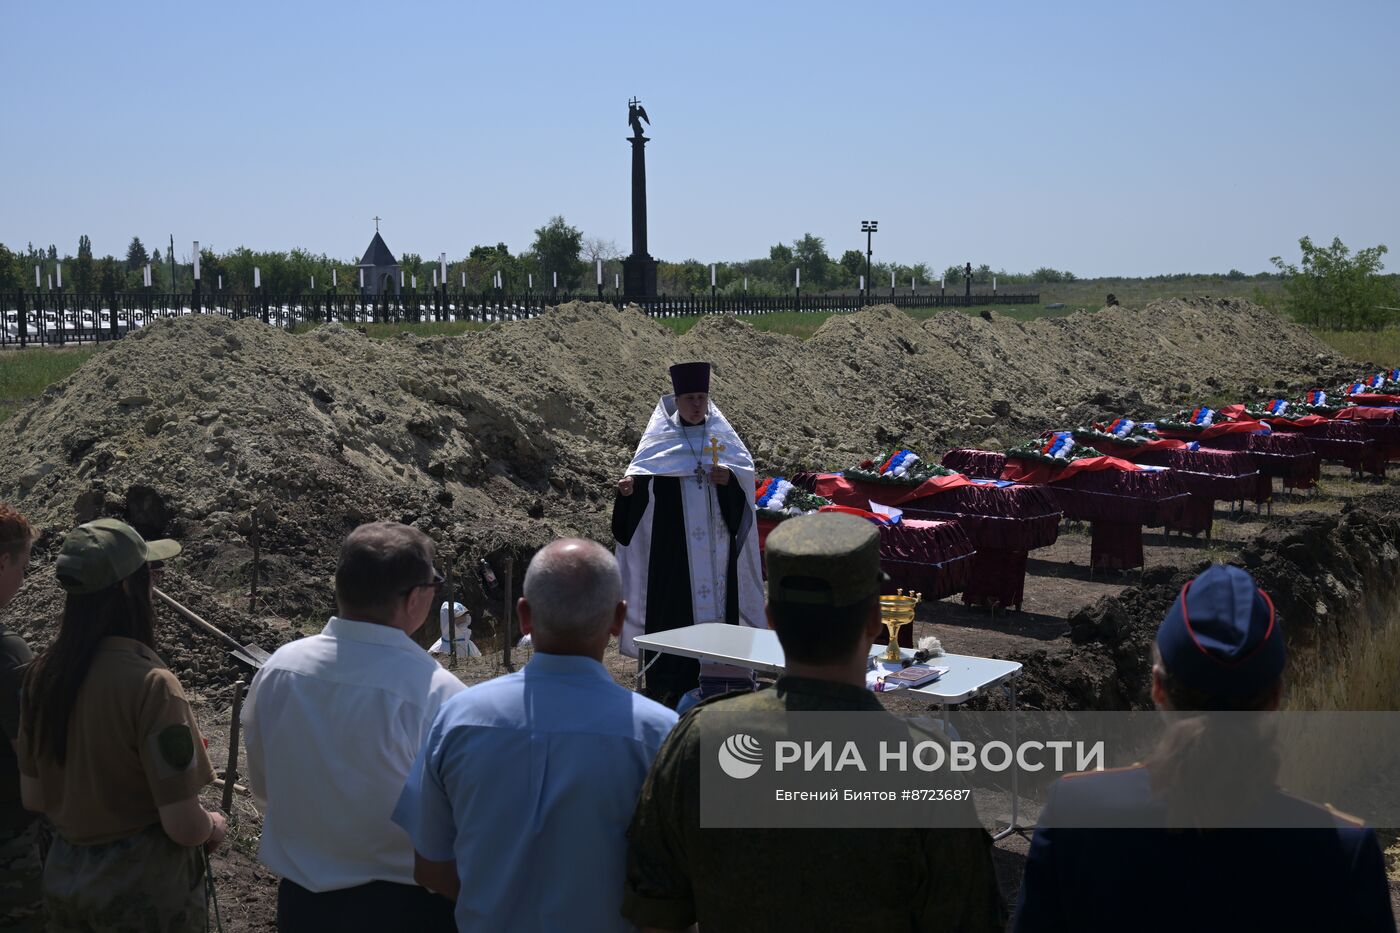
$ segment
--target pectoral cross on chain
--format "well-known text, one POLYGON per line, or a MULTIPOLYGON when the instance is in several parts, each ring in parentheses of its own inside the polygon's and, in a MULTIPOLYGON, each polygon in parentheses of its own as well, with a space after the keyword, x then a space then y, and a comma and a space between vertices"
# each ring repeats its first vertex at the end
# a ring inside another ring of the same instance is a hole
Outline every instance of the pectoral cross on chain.
POLYGON ((696 479, 697 487, 702 487, 707 474, 702 465, 698 460, 696 466, 693 472, 696 479))

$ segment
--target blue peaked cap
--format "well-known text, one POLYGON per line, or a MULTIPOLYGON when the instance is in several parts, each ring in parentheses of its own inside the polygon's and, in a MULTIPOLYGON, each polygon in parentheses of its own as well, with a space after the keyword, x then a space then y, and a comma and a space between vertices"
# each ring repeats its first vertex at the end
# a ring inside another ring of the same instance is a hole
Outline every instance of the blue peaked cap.
POLYGON ((1164 664, 1172 678, 1187 687, 1215 696, 1246 697, 1262 694, 1280 678, 1287 658, 1283 635, 1272 602, 1245 570, 1227 565, 1212 566, 1183 587, 1158 629, 1156 642, 1164 664))

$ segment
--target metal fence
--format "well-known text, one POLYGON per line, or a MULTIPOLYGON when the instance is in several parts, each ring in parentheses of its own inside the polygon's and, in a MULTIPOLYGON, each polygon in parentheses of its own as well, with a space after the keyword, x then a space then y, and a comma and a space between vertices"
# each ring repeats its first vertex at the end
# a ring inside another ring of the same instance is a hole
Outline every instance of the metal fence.
POLYGON ((235 319, 254 317, 270 325, 292 329, 301 324, 335 321, 354 324, 447 321, 497 322, 530 318, 557 304, 576 300, 605 302, 620 308, 629 303, 651 317, 679 317, 714 314, 753 315, 792 311, 826 313, 852 311, 874 304, 891 304, 906 309, 1040 303, 1037 292, 988 292, 972 294, 949 294, 937 289, 889 294, 870 293, 803 295, 799 290, 782 296, 721 295, 636 297, 604 292, 530 292, 511 294, 496 289, 477 293, 442 290, 374 295, 331 291, 280 296, 263 293, 157 294, 151 292, 87 294, 60 291, 0 292, 0 346, 63 345, 115 339, 154 320, 196 314, 215 314, 235 319))

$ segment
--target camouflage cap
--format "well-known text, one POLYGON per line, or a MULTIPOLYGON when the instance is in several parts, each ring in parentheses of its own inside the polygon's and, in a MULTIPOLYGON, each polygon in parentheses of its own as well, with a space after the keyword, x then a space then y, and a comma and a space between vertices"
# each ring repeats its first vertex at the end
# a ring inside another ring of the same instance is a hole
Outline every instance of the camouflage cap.
POLYGON ((128 577, 148 561, 162 561, 178 555, 182 549, 179 543, 169 539, 162 539, 146 542, 132 526, 115 519, 103 518, 81 525, 66 536, 57 559, 56 574, 60 586, 69 594, 82 595, 98 592, 128 577))
POLYGON ((889 577, 880 570, 878 530, 872 523, 854 516, 835 513, 818 513, 785 520, 768 536, 765 549, 768 578, 768 599, 769 603, 850 606, 879 593, 881 586, 889 577))

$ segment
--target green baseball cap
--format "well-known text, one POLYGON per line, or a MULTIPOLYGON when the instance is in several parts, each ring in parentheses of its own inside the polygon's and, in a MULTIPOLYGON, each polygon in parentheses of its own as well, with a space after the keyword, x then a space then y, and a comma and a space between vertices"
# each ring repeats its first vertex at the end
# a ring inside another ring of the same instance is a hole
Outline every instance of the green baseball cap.
POLYGON ((57 559, 56 573, 60 586, 71 595, 83 595, 99 592, 128 577, 149 561, 164 561, 181 553, 181 545, 174 540, 162 539, 146 542, 133 527, 117 519, 103 518, 78 526, 66 536, 57 559))
POLYGON ((768 535, 765 548, 768 579, 768 599, 770 603, 849 606, 879 594, 881 585, 890 578, 880 570, 879 532, 872 523, 854 516, 836 513, 818 513, 786 519, 768 535))

